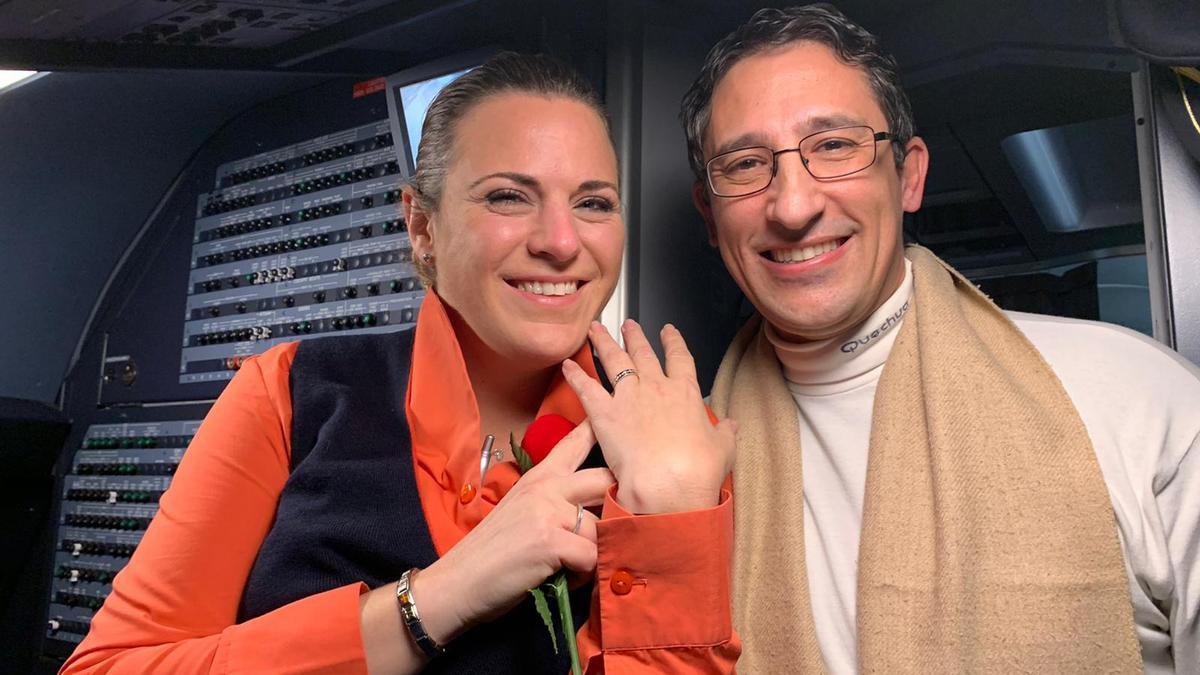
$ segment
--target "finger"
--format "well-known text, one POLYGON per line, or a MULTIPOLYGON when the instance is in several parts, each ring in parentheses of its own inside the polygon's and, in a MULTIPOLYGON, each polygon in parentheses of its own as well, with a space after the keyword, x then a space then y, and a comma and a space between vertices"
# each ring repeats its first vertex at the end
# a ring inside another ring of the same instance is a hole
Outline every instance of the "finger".
POLYGON ((636 369, 634 362, 613 338, 604 326, 598 322, 593 322, 590 327, 588 336, 596 355, 599 359, 610 380, 618 373, 626 369, 632 368, 636 369))
POLYGON ((689 379, 694 382, 698 380, 694 360, 681 334, 672 324, 668 324, 663 327, 660 335, 664 350, 665 360, 665 369, 667 376, 673 379, 689 379))
POLYGON ((597 546, 594 542, 574 534, 566 530, 558 530, 550 537, 562 565, 573 572, 590 572, 595 569, 597 558, 597 546))
POLYGON ((595 437, 589 422, 584 420, 555 446, 541 463, 529 472, 549 473, 560 475, 566 475, 575 472, 587 456, 595 442, 595 437))
POLYGON ((593 543, 597 543, 597 523, 599 518, 587 510, 584 510, 579 529, 573 533, 593 543))
POLYGON ((627 352, 638 372, 640 378, 662 376, 662 369, 658 358, 639 324, 631 319, 627 319, 621 327, 627 352))
POLYGON ((610 470, 606 468, 595 468, 577 471, 566 477, 562 493, 564 499, 573 504, 583 504, 583 506, 596 506, 604 503, 605 496, 610 487, 616 483, 615 478, 610 470))
POLYGON ((612 398, 606 389, 597 381, 590 376, 576 363, 569 359, 563 362, 562 369, 564 379, 574 392, 581 403, 588 417, 594 417, 611 404, 612 398))

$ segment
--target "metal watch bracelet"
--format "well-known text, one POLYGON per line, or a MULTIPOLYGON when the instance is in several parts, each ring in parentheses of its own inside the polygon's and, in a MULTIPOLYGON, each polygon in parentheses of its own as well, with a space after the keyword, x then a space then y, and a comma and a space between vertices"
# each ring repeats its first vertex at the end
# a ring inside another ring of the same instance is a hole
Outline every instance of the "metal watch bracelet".
POLYGON ((445 653, 445 649, 436 642, 428 633, 423 625, 419 615, 411 589, 411 578, 417 572, 419 568, 411 568, 403 573, 397 583, 396 594, 403 620, 409 634, 420 649, 430 658, 434 658, 445 653))

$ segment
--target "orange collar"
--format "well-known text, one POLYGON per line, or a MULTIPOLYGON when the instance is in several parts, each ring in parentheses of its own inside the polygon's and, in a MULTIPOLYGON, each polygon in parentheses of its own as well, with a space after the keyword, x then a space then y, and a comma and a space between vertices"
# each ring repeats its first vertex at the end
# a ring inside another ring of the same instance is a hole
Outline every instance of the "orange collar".
MULTIPOLYGON (((495 447, 504 451, 504 461, 492 465, 481 488, 479 484, 480 453, 482 442, 479 411, 458 340, 443 303, 435 293, 429 291, 422 304, 416 325, 405 411, 411 431, 412 449, 419 493, 435 547, 441 556, 485 517, 520 477, 509 451, 509 439, 496 439, 495 447)), ((586 417, 581 404, 560 373, 556 373, 536 416, 557 413, 578 424, 586 417)), ((597 378, 591 351, 586 342, 572 358, 593 378, 597 378)))

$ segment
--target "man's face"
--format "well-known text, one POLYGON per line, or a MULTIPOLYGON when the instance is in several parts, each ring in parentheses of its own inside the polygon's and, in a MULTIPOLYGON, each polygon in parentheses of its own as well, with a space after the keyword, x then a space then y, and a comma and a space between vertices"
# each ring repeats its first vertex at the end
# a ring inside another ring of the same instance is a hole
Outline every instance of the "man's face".
MULTIPOLYGON (((927 164, 927 148, 918 137, 908 142, 903 170, 897 170, 890 141, 878 141, 875 163, 860 172, 833 180, 818 181, 809 174, 796 152, 779 155, 777 173, 766 191, 745 197, 727 198, 706 195, 704 185, 697 184, 695 200, 708 225, 710 237, 738 285, 769 322, 784 335, 797 340, 819 340, 843 334, 861 323, 896 290, 903 279, 902 212, 919 209, 927 164)), ((865 124, 877 131, 891 131, 862 71, 842 63, 828 47, 805 41, 742 59, 723 76, 713 92, 710 122, 702 141, 705 159, 736 148, 759 145, 777 150, 796 147, 801 138, 822 129, 865 124)))

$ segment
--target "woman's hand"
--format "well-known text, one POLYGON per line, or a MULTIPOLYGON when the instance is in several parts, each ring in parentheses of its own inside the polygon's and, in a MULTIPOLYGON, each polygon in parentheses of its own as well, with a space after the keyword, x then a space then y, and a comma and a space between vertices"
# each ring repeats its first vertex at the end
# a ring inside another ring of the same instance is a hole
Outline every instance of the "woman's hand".
POLYGON ((502 616, 522 601, 527 592, 564 567, 576 573, 593 573, 597 561, 596 516, 583 509, 578 532, 572 532, 580 514, 579 507, 602 505, 606 492, 615 480, 608 469, 578 469, 595 441, 590 425, 586 421, 561 440, 545 459, 525 474, 486 517, 442 558, 417 574, 412 589, 426 627, 437 640, 449 639, 472 625, 502 616))
POLYGON ((637 322, 628 319, 621 327, 627 350, 622 350, 600 323, 593 323, 588 336, 608 376, 617 379, 612 396, 572 361, 563 362, 563 374, 582 402, 609 466, 618 481, 618 502, 635 513, 663 513, 707 508, 717 505, 721 486, 733 465, 735 426, 729 419, 712 426, 700 392, 693 359, 679 331, 669 324, 662 329, 661 338, 665 353, 665 372, 637 322), (636 371, 636 375, 617 376, 628 368, 636 371))

